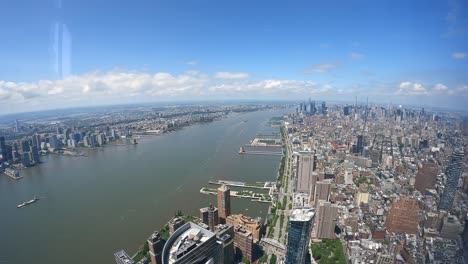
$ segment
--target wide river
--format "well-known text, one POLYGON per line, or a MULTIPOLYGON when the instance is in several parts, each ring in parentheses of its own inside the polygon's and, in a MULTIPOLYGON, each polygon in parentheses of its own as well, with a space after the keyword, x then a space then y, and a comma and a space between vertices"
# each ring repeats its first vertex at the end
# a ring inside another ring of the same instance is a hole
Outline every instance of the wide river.
MULTIPOLYGON (((209 196, 198 193, 201 188, 208 185, 209 180, 222 179, 240 181, 274 181, 277 174, 280 156, 238 155, 239 146, 247 143, 259 133, 279 132, 279 128, 273 128, 268 125, 269 118, 283 115, 288 110, 271 110, 237 114, 232 114, 228 118, 206 124, 195 125, 173 133, 143 138, 138 145, 110 146, 88 151, 88 157, 70 157, 54 155, 43 156, 41 165, 21 171, 24 178, 17 181, 0 174, 0 263, 16 264, 29 263, 41 264, 60 263, 114 263, 113 253, 123 248, 132 255, 152 232, 158 229, 172 217, 178 209, 187 214, 198 215, 198 209, 216 201, 214 196, 209 196), (18 210, 15 205, 36 195, 42 197, 38 202, 18 210)), ((266 216, 267 205, 237 198, 232 198, 232 213, 241 213, 252 216, 266 216)))

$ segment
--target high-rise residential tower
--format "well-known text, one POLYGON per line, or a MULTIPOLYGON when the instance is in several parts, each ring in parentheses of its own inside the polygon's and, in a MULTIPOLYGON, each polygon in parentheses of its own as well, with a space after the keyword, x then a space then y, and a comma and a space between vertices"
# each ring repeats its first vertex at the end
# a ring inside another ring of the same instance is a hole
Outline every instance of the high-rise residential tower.
POLYGON ((217 224, 218 226, 218 209, 216 208, 211 204, 210 203, 209 207, 205 207, 200 209, 200 218, 204 224, 208 225, 210 231, 214 232, 214 228, 217 224))
POLYGON ((464 152, 463 148, 459 148, 454 150, 452 154, 451 161, 446 170, 446 177, 445 187, 440 199, 439 208, 445 210, 451 210, 455 196, 458 190, 458 185, 459 179, 463 171, 464 152))
POLYGON ((147 241, 149 248, 149 252, 151 260, 151 264, 161 264, 162 262, 162 253, 165 242, 164 240, 159 233, 159 232, 155 231, 148 239, 147 241))
POLYGON ((217 189, 217 197, 218 213, 219 219, 222 224, 226 223, 226 219, 231 213, 230 189, 227 186, 223 185, 217 189))
POLYGON ((290 219, 288 229, 288 238, 286 255, 285 264, 301 264, 305 263, 310 241, 311 232, 314 216, 314 211, 310 209, 295 209, 292 213, 290 219))
POLYGON ((337 221, 338 207, 335 205, 323 200, 318 200, 318 209, 316 219, 317 217, 316 226, 316 237, 321 239, 324 238, 329 238, 331 239, 336 238, 335 231, 335 226, 337 221))

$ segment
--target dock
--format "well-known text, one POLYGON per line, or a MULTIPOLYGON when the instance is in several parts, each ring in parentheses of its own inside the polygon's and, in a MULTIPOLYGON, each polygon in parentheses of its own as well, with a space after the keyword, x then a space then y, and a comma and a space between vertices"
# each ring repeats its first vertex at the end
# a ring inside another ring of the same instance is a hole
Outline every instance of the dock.
POLYGON ((239 154, 243 154, 258 155, 266 155, 279 156, 283 156, 283 154, 282 152, 264 151, 248 151, 242 146, 241 145, 239 152, 239 154))
POLYGON ((9 168, 6 168, 4 172, 4 174, 10 177, 15 180, 19 180, 20 179, 24 177, 20 175, 19 171, 9 168))
POLYGON ((247 188, 262 189, 271 189, 273 185, 274 186, 275 186, 275 182, 261 182, 249 183, 232 181, 222 180, 218 180, 216 181, 210 181, 208 182, 209 184, 222 185, 230 186, 247 188))
MULTIPOLYGON (((251 191, 235 191, 231 190, 230 192, 230 196, 235 197, 249 199, 252 201, 266 203, 270 203, 272 200, 270 196, 271 195, 255 193, 251 191)), ((216 189, 202 188, 199 193, 211 195, 215 195, 217 194, 217 190, 216 189)))

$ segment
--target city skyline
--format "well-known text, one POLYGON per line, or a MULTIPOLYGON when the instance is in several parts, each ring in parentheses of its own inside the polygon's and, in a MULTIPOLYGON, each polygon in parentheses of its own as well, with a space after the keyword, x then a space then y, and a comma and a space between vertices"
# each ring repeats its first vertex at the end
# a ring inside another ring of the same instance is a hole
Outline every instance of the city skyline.
POLYGON ((0 55, 4 58, 0 64, 0 98, 2 114, 81 106, 186 100, 299 100, 310 97, 319 100, 353 101, 354 97, 362 98, 369 97, 371 102, 445 107, 455 109, 466 109, 465 103, 468 93, 468 78, 463 73, 468 71, 467 44, 467 24, 466 4, 461 1, 444 1, 435 3, 394 1, 390 2, 314 3, 299 2, 290 6, 279 3, 222 3, 212 2, 179 4, 167 2, 152 3, 144 1, 137 4, 106 2, 96 3, 56 1, 46 4, 11 3, 1 8, 7 11, 1 19, 2 30, 11 40, 1 43, 0 55))

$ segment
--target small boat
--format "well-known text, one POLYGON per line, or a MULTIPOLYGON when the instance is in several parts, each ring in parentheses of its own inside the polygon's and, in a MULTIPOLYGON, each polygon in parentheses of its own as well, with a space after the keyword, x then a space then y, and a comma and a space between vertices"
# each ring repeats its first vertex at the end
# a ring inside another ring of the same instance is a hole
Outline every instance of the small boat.
POLYGON ((17 208, 21 208, 25 206, 33 203, 39 200, 41 198, 35 197, 33 199, 26 201, 18 205, 17 204, 17 208))

